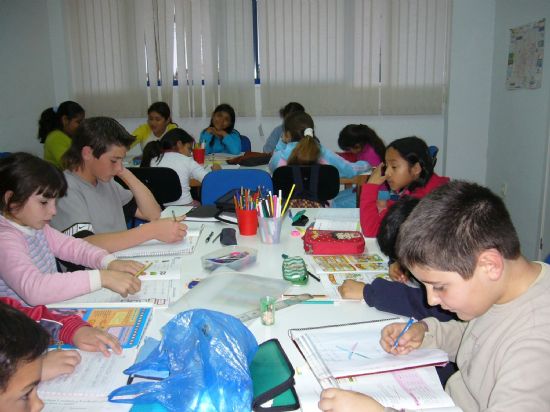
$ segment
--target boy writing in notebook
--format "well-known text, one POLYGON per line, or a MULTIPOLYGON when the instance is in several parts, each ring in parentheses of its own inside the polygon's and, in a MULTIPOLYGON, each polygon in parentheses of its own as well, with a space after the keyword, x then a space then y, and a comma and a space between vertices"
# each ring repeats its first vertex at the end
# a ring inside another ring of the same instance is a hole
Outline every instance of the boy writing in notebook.
POLYGON ((146 241, 154 239, 170 243, 181 241, 185 237, 187 226, 181 222, 183 217, 172 219, 160 219, 161 208, 150 191, 131 171, 124 167, 123 160, 128 149, 135 139, 115 119, 104 117, 86 118, 79 126, 72 140, 71 146, 62 158, 68 187, 66 196, 59 199, 57 203, 57 213, 52 220, 52 227, 70 234, 85 227, 94 235, 86 237, 87 241, 110 252, 133 247, 146 241), (134 228, 127 230, 123 209, 130 206, 133 198, 136 208, 132 214, 149 222, 134 228), (113 179, 118 176, 129 188, 125 189, 113 179))
MULTIPOLYGON (((457 405, 465 411, 531 411, 548 410, 550 403, 550 301, 550 267, 543 263, 529 261, 521 255, 519 240, 503 201, 489 190, 476 184, 456 181, 437 189, 423 199, 400 228, 397 245, 397 253, 400 260, 426 287, 428 303, 454 312, 462 320, 442 322, 430 317, 416 323, 398 340, 397 348, 392 348, 404 326, 403 322, 389 325, 382 332, 381 345, 385 350, 398 356, 420 348, 441 348, 449 353, 451 360, 455 360, 459 370, 447 381, 446 390, 457 405)), ((373 399, 363 394, 331 388, 322 392, 319 407, 322 411, 389 411, 373 399)))

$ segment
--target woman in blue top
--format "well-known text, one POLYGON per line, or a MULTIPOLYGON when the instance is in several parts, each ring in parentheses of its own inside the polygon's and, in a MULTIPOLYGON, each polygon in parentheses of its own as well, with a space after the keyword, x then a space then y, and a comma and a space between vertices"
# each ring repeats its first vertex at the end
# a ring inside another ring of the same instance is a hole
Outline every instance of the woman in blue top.
POLYGON ((284 120, 284 132, 269 163, 269 167, 272 172, 278 167, 290 164, 298 164, 302 165, 317 164, 329 164, 335 166, 338 170, 341 177, 349 178, 359 174, 367 172, 372 169, 368 162, 360 161, 354 163, 350 163, 340 156, 320 144, 314 133, 314 122, 310 115, 304 112, 295 112, 286 116, 284 120))
POLYGON ((205 144, 206 154, 217 153, 222 153, 239 154, 241 151, 241 144, 240 135, 238 131, 234 129, 235 119, 235 110, 228 104, 220 104, 215 109, 211 118, 210 126, 202 131, 200 135, 200 142, 205 144))

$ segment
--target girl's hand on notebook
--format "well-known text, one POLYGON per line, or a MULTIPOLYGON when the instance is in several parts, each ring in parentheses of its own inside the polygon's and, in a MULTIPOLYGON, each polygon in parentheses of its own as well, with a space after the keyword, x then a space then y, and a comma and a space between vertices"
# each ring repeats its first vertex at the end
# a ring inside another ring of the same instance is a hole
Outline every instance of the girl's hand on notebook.
POLYGON ((117 338, 109 333, 93 327, 85 326, 78 329, 73 336, 73 344, 78 348, 85 351, 94 352, 102 352, 107 357, 111 356, 110 355, 109 347, 116 353, 121 354, 122 352, 122 348, 117 338))
POLYGON ((389 275, 392 280, 395 281, 403 283, 407 283, 409 281, 409 277, 407 273, 401 266, 398 262, 393 262, 389 267, 389 275))
POLYGON ((341 286, 338 287, 338 291, 343 299, 359 299, 359 300, 363 298, 363 290, 365 286, 365 283, 349 279, 346 279, 341 286))
POLYGON ((177 242, 182 241, 186 234, 187 226, 181 222, 186 217, 183 215, 176 218, 175 222, 173 218, 163 218, 149 223, 146 225, 151 225, 154 234, 152 238, 169 243, 173 243, 177 242))
POLYGON ((136 277, 125 272, 122 272, 110 270, 101 270, 100 273, 102 286, 120 294, 122 297, 126 297, 130 294, 134 294, 138 292, 141 288, 141 281, 136 277))
POLYGON ((122 260, 118 259, 113 261, 108 265, 107 269, 115 271, 124 272, 134 275, 140 271, 145 265, 143 263, 131 260, 122 260))
POLYGON ((372 412, 384 412, 384 407, 374 399, 367 395, 352 391, 333 388, 322 390, 318 406, 321 411, 342 412, 353 411, 372 412))
POLYGON ((65 374, 71 374, 82 359, 80 355, 76 350, 53 350, 46 353, 43 360, 41 379, 43 381, 49 380, 65 374))
POLYGON ((382 330, 380 343, 382 347, 386 352, 398 355, 405 355, 418 348, 419 348, 423 341, 426 330, 426 324, 423 322, 414 322, 407 331, 399 338, 399 342, 397 348, 394 348, 395 341, 399 336, 407 324, 400 321, 400 323, 393 323, 387 326, 382 330))
POLYGON ((369 178, 367 182, 373 184, 380 185, 386 181, 386 176, 383 175, 384 163, 380 163, 377 167, 373 169, 372 173, 369 178))

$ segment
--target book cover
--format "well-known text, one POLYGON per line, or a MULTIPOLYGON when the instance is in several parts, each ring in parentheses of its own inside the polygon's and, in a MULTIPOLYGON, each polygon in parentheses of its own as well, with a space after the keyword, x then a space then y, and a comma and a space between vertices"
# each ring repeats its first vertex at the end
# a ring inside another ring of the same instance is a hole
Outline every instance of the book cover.
MULTIPOLYGON (((49 310, 56 314, 66 316, 77 315, 89 323, 94 327, 105 331, 117 337, 123 349, 131 348, 138 345, 145 330, 151 315, 151 308, 54 308, 49 310)), ((75 348, 72 345, 66 344, 61 348, 75 348)), ((52 347, 56 347, 55 343, 52 347)))

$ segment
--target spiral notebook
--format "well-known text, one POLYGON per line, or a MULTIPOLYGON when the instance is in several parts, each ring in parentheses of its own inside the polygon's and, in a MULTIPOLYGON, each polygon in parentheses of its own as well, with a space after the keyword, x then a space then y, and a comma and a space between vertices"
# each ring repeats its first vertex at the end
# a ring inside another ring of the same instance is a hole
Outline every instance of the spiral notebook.
POLYGON ((406 355, 396 356, 385 352, 379 344, 382 329, 388 324, 399 322, 399 318, 379 320, 310 328, 294 329, 289 330, 289 334, 308 363, 316 377, 321 381, 329 379, 351 377, 425 366, 445 365, 448 361, 448 354, 438 349, 418 349, 406 355))
POLYGON ((197 244, 203 229, 204 225, 201 225, 197 227, 192 227, 188 225, 187 235, 181 242, 173 243, 167 243, 156 240, 151 240, 134 247, 118 251, 113 254, 118 258, 127 259, 138 257, 173 256, 176 255, 192 254, 197 244))

